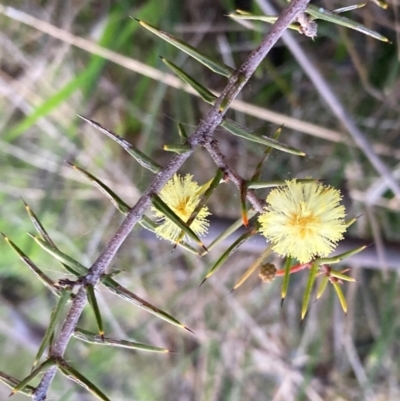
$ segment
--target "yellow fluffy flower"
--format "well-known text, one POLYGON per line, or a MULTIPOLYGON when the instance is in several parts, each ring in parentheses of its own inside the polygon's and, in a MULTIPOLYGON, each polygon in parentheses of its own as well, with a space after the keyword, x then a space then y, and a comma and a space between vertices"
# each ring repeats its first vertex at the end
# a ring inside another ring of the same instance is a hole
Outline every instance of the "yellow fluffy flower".
POLYGON ((301 263, 307 263, 317 256, 326 257, 335 249, 338 240, 342 239, 347 227, 344 219, 345 215, 345 208, 339 204, 342 198, 339 190, 317 183, 299 183, 294 180, 286 181, 286 186, 272 190, 266 199, 267 205, 258 220, 261 225, 260 231, 273 245, 273 250, 282 256, 290 256, 295 258, 301 263))
MULTIPOLYGON (((200 192, 201 188, 196 182, 192 181, 193 175, 187 174, 184 178, 176 174, 168 182, 160 192, 159 196, 163 201, 182 221, 187 222, 200 201, 200 192)), ((176 242, 182 230, 177 226, 162 213, 153 207, 152 209, 161 224, 155 229, 156 235, 172 242, 176 242)), ((198 235, 204 235, 207 231, 209 223, 206 217, 211 214, 206 206, 201 209, 192 223, 190 224, 190 228, 198 235)), ((187 243, 188 238, 185 235, 184 239, 187 243)))

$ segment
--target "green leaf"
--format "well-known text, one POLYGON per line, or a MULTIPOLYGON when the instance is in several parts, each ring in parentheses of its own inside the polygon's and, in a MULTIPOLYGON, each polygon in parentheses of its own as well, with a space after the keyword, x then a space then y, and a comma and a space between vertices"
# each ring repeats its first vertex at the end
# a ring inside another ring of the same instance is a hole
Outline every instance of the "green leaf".
POLYGON ((390 42, 386 37, 382 35, 377 32, 371 30, 363 25, 356 22, 348 18, 339 16, 333 12, 324 9, 313 5, 308 5, 308 6, 305 12, 313 17, 314 20, 320 19, 339 25, 358 31, 374 38, 381 41, 386 42, 390 42))
POLYGON ((362 251, 366 248, 366 246, 362 246, 360 247, 335 256, 326 258, 321 258, 315 259, 315 263, 318 263, 318 265, 325 264, 335 264, 341 262, 342 260, 354 255, 362 251))
POLYGON ((332 284, 336 292, 340 302, 342 308, 345 314, 346 312, 347 314, 347 303, 339 283, 335 282, 332 282, 332 284))
POLYGON ((43 354, 43 353, 50 343, 50 339, 54 333, 56 325, 59 319, 64 307, 70 298, 72 293, 71 289, 66 288, 62 290, 61 295, 56 305, 51 314, 50 321, 40 346, 33 363, 33 367, 35 367, 37 363, 43 354))
POLYGON ((193 78, 188 75, 188 74, 171 62, 165 59, 166 58, 161 58, 164 63, 180 78, 195 90, 204 101, 208 103, 213 105, 218 96, 215 95, 206 88, 199 83, 193 78))
MULTIPOLYGON (((113 191, 94 176, 85 170, 78 166, 74 164, 66 162, 79 172, 101 191, 112 203, 122 214, 127 215, 131 208, 117 195, 113 191)), ((154 233, 157 226, 151 219, 149 219, 145 214, 139 222, 142 227, 154 233)), ((194 254, 198 255, 200 253, 189 245, 184 243, 180 243, 179 246, 185 249, 194 254)))
POLYGON ((164 348, 155 347, 150 345, 139 343, 123 340, 118 339, 114 339, 107 337, 101 337, 95 334, 85 330, 79 328, 75 328, 74 337, 82 341, 98 345, 106 345, 115 347, 119 347, 138 350, 161 353, 166 353, 170 352, 168 349, 164 348))
MULTIPOLYGON (((278 18, 277 16, 261 15, 256 15, 240 10, 236 10, 236 13, 232 13, 227 15, 229 17, 235 19, 249 20, 253 20, 265 22, 273 24, 274 23, 275 23, 278 18)), ((288 26, 288 28, 294 30, 299 31, 299 24, 293 23, 288 26)))
POLYGON ((57 248, 53 247, 46 242, 41 239, 34 236, 28 233, 40 247, 54 257, 59 261, 65 266, 66 265, 71 268, 71 273, 78 277, 87 273, 87 268, 78 262, 62 252, 57 248))
POLYGON ((190 227, 190 226, 178 217, 169 207, 158 195, 154 194, 151 198, 153 204, 156 209, 163 214, 191 238, 201 247, 207 252, 207 249, 199 238, 190 227))
MULTIPOLYGON (((196 195, 200 196, 204 194, 193 212, 186 223, 189 227, 196 218, 198 214, 205 205, 215 189, 220 183, 223 176, 223 171, 220 169, 218 169, 213 179, 208 182, 200 187, 196 194, 196 195)), ((181 243, 184 233, 182 230, 177 239, 177 243, 181 243)))
POLYGON ((290 273, 292 261, 291 257, 287 257, 287 258, 285 262, 284 269, 285 270, 284 277, 281 290, 281 304, 282 304, 287 294, 288 289, 289 285, 290 277, 290 273))
MULTIPOLYGON (((122 286, 107 275, 101 276, 101 282, 112 292, 124 299, 136 305, 162 319, 165 320, 174 325, 190 331, 192 331, 170 315, 155 307, 134 294, 122 286)), ((87 268, 67 255, 57 249, 52 247, 41 239, 32 236, 36 243, 58 260, 69 266, 74 266, 71 269, 71 273, 78 277, 85 275, 88 271, 87 268)))
MULTIPOLYGON (((250 181, 250 182, 257 181, 258 181, 260 176, 261 176, 262 168, 264 164, 267 160, 273 149, 273 148, 269 146, 265 150, 263 156, 257 165, 254 173, 250 181)), ((273 136, 272 140, 278 140, 280 135, 282 132, 282 126, 280 126, 276 131, 273 136)), ((249 182, 247 182, 247 187, 250 188, 249 186, 249 182)))
POLYGON ((200 52, 195 48, 186 43, 179 39, 141 20, 137 20, 143 27, 184 52, 198 61, 216 73, 224 76, 229 77, 234 71, 234 69, 216 61, 207 56, 200 52))
POLYGON ((27 385, 37 376, 56 364, 55 360, 53 358, 49 358, 46 360, 36 368, 26 377, 17 384, 13 389, 11 395, 16 393, 20 391, 27 385))
POLYGON ((2 234, 5 240, 12 249, 16 252, 19 257, 32 271, 39 279, 51 292, 57 296, 60 296, 61 292, 59 288, 55 284, 51 278, 50 278, 38 268, 24 252, 12 242, 9 238, 2 234))
POLYGON ((355 282, 357 281, 353 278, 346 275, 342 273, 337 271, 331 270, 330 272, 330 276, 337 278, 341 280, 342 280, 350 282, 355 282))
MULTIPOLYGON (((48 245, 49 249, 56 249, 57 251, 57 248, 52 240, 35 214, 25 202, 24 201, 26 209, 31 220, 35 228, 38 232, 40 236, 40 238, 44 243, 48 245)), ((75 270, 67 264, 61 262, 61 264, 66 270, 68 272, 74 275, 77 275, 75 270)), ((33 236, 29 234, 32 238, 37 238, 33 236)))
MULTIPOLYGON (((144 214, 142 218, 139 222, 140 225, 147 230, 153 232, 153 233, 157 232, 155 230, 157 226, 158 225, 145 215, 144 214)), ((198 251, 194 248, 188 244, 180 242, 177 245, 196 255, 200 255, 199 251, 198 251)))
POLYGON ((337 14, 346 12, 351 11, 364 7, 367 3, 359 3, 361 4, 356 4, 332 10, 333 13, 337 14))
POLYGON ((318 300, 323 294, 326 288, 329 281, 329 277, 325 275, 324 277, 323 275, 317 294, 316 299, 318 300))
MULTIPOLYGON (((339 16, 337 14, 349 11, 363 7, 365 3, 358 4, 349 6, 330 11, 324 9, 313 5, 308 5, 308 6, 305 12, 311 16, 313 20, 319 19, 334 23, 358 31, 381 41, 390 42, 387 38, 375 31, 373 31, 363 25, 345 17, 339 16)), ((278 16, 258 15, 254 15, 237 9, 237 13, 229 14, 228 16, 235 19, 250 20, 256 20, 269 23, 273 23, 277 20, 278 16)), ((296 23, 289 25, 289 28, 300 32, 300 25, 296 23)), ((387 5, 386 3, 378 0, 373 0, 379 5, 386 9, 387 5)))
POLYGON ((240 204, 241 214, 244 227, 248 227, 249 223, 249 222, 246 203, 247 197, 246 199, 247 193, 247 186, 245 182, 243 182, 240 186, 240 204))
POLYGON ((72 380, 80 385, 86 389, 91 393, 97 398, 103 401, 110 401, 110 399, 96 386, 88 379, 74 368, 68 364, 63 360, 61 361, 57 361, 57 365, 59 369, 67 378, 72 380))
POLYGON ((80 173, 86 178, 104 194, 113 204, 120 212, 126 215, 130 211, 130 207, 120 198, 107 186, 94 176, 82 168, 73 163, 67 162, 71 167, 80 173))
MULTIPOLYGON (((272 181, 248 181, 247 186, 250 189, 255 189, 270 188, 274 187, 285 186, 287 185, 286 180, 276 180, 272 181)), ((320 181, 316 179, 296 179, 296 182, 301 183, 314 183, 320 181)))
POLYGON ((42 224, 36 215, 32 210, 28 204, 23 200, 25 207, 26 210, 32 222, 34 227, 39 234, 42 240, 43 240, 49 243, 50 245, 55 246, 53 242, 42 224))
POLYGON ((93 285, 89 285, 85 288, 87 289, 87 293, 88 301, 92 307, 92 308, 94 312, 95 318, 97 325, 100 338, 104 338, 104 330, 103 323, 100 311, 95 294, 95 291, 93 285))
MULTIPOLYGON (((19 381, 13 377, 8 375, 3 372, 0 371, 0 382, 4 383, 7 386, 12 389, 19 385, 19 381)), ((21 393, 28 396, 32 396, 34 391, 35 391, 35 387, 27 385, 18 391, 21 393)))
POLYGON ((82 116, 78 114, 80 118, 87 122, 95 128, 112 139, 122 147, 123 147, 125 151, 133 157, 140 165, 154 173, 158 173, 161 169, 161 166, 143 153, 123 138, 106 128, 100 124, 92 120, 82 116))
POLYGON ((389 5, 386 1, 382 0, 372 0, 375 4, 384 9, 386 9, 390 6, 389 5))
POLYGON ((163 146, 163 150, 180 154, 185 153, 191 150, 192 149, 190 145, 186 144, 166 144, 164 145, 163 146))
POLYGON ((253 273, 265 260, 272 252, 272 246, 268 246, 262 253, 249 267, 234 285, 232 291, 235 290, 241 286, 253 273))
POLYGON ((235 122, 229 119, 224 119, 221 125, 225 129, 235 135, 243 138, 250 141, 262 144, 266 146, 270 147, 292 154, 300 156, 305 156, 305 153, 290 146, 277 141, 271 138, 261 135, 263 136, 258 135, 247 129, 241 126, 235 122))
POLYGON ((192 332, 189 328, 181 323, 176 319, 170 315, 149 303, 122 286, 111 278, 107 276, 103 276, 102 282, 109 290, 123 299, 162 319, 176 326, 192 332))
POLYGON ((319 267, 317 263, 313 262, 312 266, 311 267, 309 276, 305 291, 303 295, 302 307, 301 314, 301 319, 303 320, 305 316, 308 309, 309 303, 311 296, 311 294, 318 270, 319 267))
MULTIPOLYGON (((243 226, 243 222, 242 219, 238 219, 238 220, 225 230, 220 233, 212 242, 212 243, 207 246, 208 250, 210 251, 217 245, 225 239, 231 235, 242 226, 243 226)), ((256 213, 254 210, 249 210, 248 215, 249 213, 249 219, 253 217, 256 213)))
POLYGON ((178 132, 181 139, 182 143, 186 141, 187 138, 188 140, 188 136, 184 127, 182 123, 179 122, 178 125, 178 132))
POLYGON ((200 285, 204 283, 210 276, 216 272, 216 271, 240 246, 242 244, 257 233, 257 230, 253 228, 252 230, 248 231, 243 234, 235 241, 233 243, 220 257, 208 272, 200 285))

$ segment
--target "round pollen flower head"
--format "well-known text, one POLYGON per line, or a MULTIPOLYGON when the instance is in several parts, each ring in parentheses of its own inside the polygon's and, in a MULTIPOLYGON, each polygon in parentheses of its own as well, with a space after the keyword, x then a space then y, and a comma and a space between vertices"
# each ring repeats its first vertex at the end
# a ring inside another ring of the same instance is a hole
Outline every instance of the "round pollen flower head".
POLYGON ((347 227, 345 220, 345 207, 339 204, 342 198, 339 190, 317 183, 301 183, 294 180, 286 181, 286 186, 272 190, 266 199, 267 205, 258 219, 261 226, 260 231, 273 245, 273 250, 282 256, 288 256, 296 258, 301 263, 307 263, 316 257, 326 257, 335 249, 338 240, 342 239, 347 227))
MULTIPOLYGON (((184 177, 175 174, 167 183, 160 192, 159 196, 162 200, 182 221, 187 222, 200 201, 199 192, 201 188, 196 182, 192 181, 193 176, 188 174, 184 177)), ((180 235, 182 230, 170 220, 161 212, 152 207, 156 217, 160 223, 155 230, 157 235, 172 242, 176 242, 180 235)), ((210 213, 205 205, 199 212, 194 220, 190 225, 190 227, 196 235, 204 235, 207 231, 209 224, 206 218, 210 213)), ((183 240, 187 242, 188 238, 184 235, 183 240)))

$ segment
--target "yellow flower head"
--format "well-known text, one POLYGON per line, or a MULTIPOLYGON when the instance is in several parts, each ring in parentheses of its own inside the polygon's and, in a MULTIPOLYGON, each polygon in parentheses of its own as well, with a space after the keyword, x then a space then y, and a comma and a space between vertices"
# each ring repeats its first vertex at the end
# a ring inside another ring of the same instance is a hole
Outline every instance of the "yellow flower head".
MULTIPOLYGON (((161 191, 159 195, 163 201, 182 221, 187 222, 200 201, 200 188, 198 184, 192 180, 193 176, 188 173, 184 178, 176 174, 167 183, 161 191)), ((170 220, 161 212, 152 207, 156 216, 161 223, 155 230, 157 236, 170 240, 172 242, 176 242, 182 230, 170 220)), ((194 220, 190 225, 193 232, 200 236, 206 234, 209 223, 206 218, 210 213, 205 205, 199 212, 194 220)), ((185 235, 184 240, 188 240, 185 235)))
POLYGON ((260 231, 268 240, 272 242, 274 251, 283 256, 290 256, 295 258, 301 263, 307 263, 317 256, 326 257, 335 249, 338 240, 342 239, 347 226, 344 220, 345 214, 345 207, 338 204, 342 198, 339 190, 317 183, 297 183, 295 179, 286 182, 286 186, 272 190, 266 199, 267 205, 258 220, 261 225, 260 231))

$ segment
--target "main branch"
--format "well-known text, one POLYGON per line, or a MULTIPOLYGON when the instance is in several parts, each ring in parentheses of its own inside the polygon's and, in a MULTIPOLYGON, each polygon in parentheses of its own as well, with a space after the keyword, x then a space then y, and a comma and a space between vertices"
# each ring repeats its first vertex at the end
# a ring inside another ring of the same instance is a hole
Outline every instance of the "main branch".
MULTIPOLYGON (((136 204, 130 211, 125 219, 90 269, 84 280, 84 284, 96 285, 112 261, 116 253, 135 225, 140 220, 151 203, 151 196, 159 192, 167 182, 178 170, 193 152, 194 147, 198 145, 208 145, 212 141, 215 129, 219 126, 231 103, 235 99, 263 59, 280 38, 289 25, 305 10, 309 0, 293 0, 281 14, 261 43, 249 56, 246 60, 229 79, 228 84, 207 115, 201 122, 187 141, 193 149, 183 154, 174 156, 166 166, 155 177, 153 181, 136 204)), ((71 308, 53 345, 50 356, 62 357, 65 351, 73 331, 86 303, 85 289, 82 287, 72 302, 71 308)), ((50 368, 44 375, 33 396, 34 401, 44 401, 49 387, 56 372, 56 368, 50 368)), ((250 196, 250 200, 257 211, 261 207, 254 196, 250 196)), ((233 180, 236 185, 240 182, 238 178, 233 180)))

